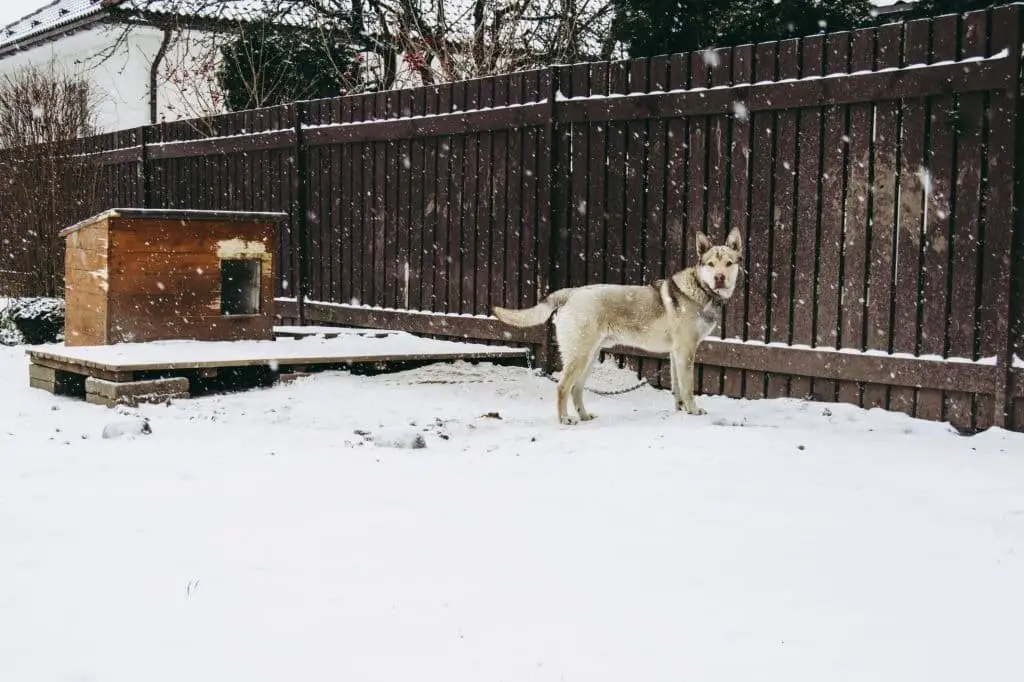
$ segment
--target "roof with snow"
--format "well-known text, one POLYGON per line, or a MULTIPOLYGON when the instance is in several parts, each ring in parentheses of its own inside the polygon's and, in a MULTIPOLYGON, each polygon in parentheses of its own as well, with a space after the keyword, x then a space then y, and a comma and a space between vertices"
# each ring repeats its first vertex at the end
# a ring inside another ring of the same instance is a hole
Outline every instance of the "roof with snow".
MULTIPOLYGON (((275 5, 263 0, 56 0, 0 29, 0 53, 27 47, 36 42, 52 37, 55 32, 67 32, 96 23, 108 17, 114 9, 124 12, 144 12, 150 15, 176 16, 232 23, 257 21, 270 19, 276 23, 304 25, 303 17, 294 10, 268 17, 268 7, 275 5)), ((915 0, 870 0, 880 14, 894 14, 908 9, 915 0)))
MULTIPOLYGON (((96 23, 106 18, 115 10, 123 12, 142 12, 151 15, 175 16, 234 23, 268 19, 265 0, 55 0, 39 9, 0 29, 0 51, 27 47, 38 41, 47 39, 55 32, 62 31, 67 32, 96 23)), ((298 16, 274 16, 272 20, 279 23, 299 24, 298 16)))

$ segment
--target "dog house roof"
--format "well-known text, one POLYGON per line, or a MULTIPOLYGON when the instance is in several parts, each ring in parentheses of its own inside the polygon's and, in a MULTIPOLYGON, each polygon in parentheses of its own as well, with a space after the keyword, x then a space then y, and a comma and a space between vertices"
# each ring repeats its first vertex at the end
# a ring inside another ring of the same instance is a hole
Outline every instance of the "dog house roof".
POLYGON ((63 229, 58 236, 64 237, 86 226, 101 220, 111 218, 146 218, 158 220, 178 220, 182 221, 197 220, 209 220, 251 222, 277 222, 287 218, 289 214, 282 212, 233 211, 209 210, 175 209, 112 208, 90 217, 63 229))

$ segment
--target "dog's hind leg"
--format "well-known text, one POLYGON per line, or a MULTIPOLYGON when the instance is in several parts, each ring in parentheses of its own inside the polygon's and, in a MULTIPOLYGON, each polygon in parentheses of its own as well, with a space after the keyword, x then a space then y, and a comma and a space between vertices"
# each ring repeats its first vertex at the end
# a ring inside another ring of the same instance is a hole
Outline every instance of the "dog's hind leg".
POLYGON ((596 355, 596 351, 583 350, 586 346, 566 346, 574 350, 563 354, 563 367, 562 374, 557 387, 557 405, 559 422, 563 424, 575 424, 577 421, 568 416, 568 402, 571 395, 580 420, 586 421, 592 418, 586 411, 582 402, 582 391, 585 385, 586 374, 593 359, 596 355))
POLYGON ((594 364, 601 349, 597 348, 590 355, 587 364, 574 385, 571 392, 575 408, 581 421, 588 421, 593 419, 596 415, 588 412, 584 406, 583 397, 585 386, 594 364))

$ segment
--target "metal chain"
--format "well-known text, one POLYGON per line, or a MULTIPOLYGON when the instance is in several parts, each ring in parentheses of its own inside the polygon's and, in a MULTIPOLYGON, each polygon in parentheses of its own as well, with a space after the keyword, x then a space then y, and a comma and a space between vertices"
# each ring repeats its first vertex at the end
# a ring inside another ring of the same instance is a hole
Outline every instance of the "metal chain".
MULTIPOLYGON (((636 385, 623 389, 604 391, 587 387, 583 390, 602 396, 613 396, 625 394, 639 389, 648 383, 646 378, 642 378, 636 385)), ((546 375, 546 378, 553 382, 557 383, 559 380, 550 375, 546 375)))

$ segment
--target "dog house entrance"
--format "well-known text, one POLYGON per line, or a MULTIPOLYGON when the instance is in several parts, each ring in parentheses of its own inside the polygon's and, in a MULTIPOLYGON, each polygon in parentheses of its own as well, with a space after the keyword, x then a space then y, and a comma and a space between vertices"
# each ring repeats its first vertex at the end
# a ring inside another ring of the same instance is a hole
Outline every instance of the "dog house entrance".
POLYGON ((254 315, 260 313, 260 293, 261 261, 256 259, 234 259, 221 261, 221 314, 226 315, 254 315))

